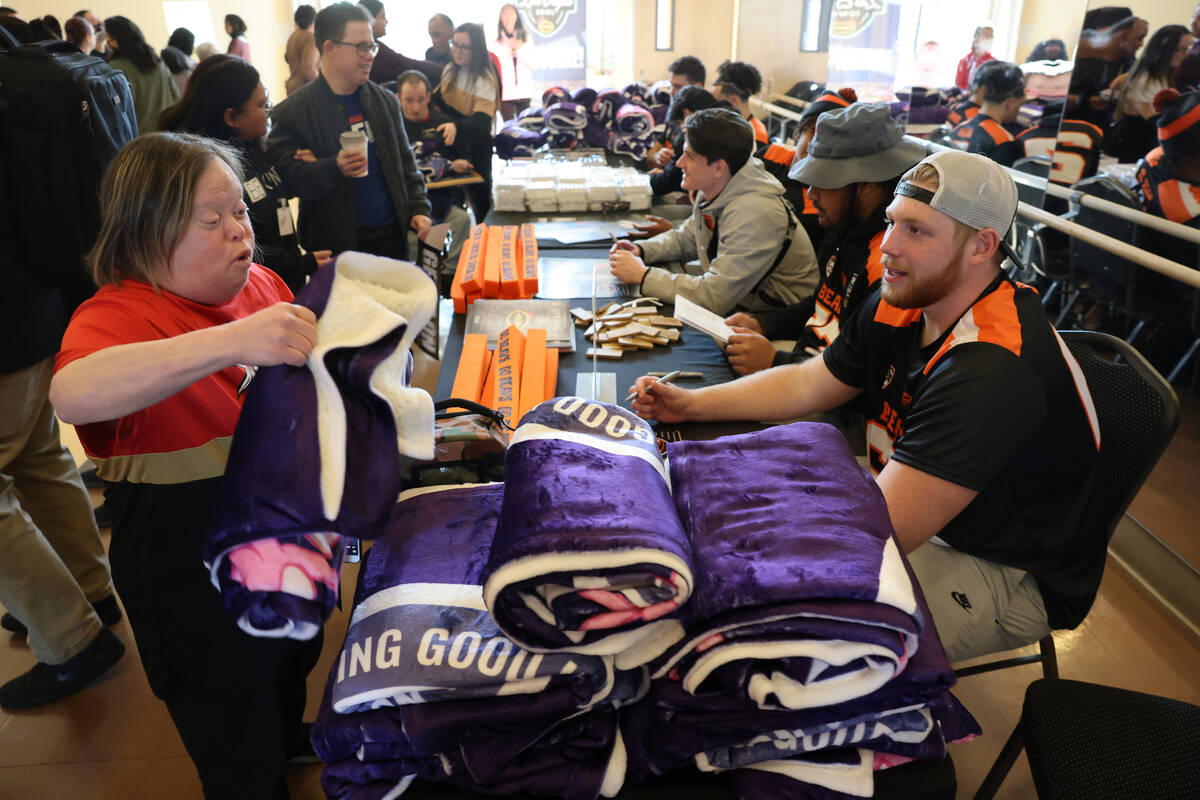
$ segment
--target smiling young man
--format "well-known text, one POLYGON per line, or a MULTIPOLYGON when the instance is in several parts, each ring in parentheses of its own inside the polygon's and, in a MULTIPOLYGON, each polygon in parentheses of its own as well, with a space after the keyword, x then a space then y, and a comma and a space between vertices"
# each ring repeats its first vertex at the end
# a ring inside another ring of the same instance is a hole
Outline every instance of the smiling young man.
POLYGON ((693 112, 684 123, 686 145, 677 163, 683 173, 683 188, 696 196, 692 215, 682 226, 636 244, 623 240, 616 243, 610 252, 611 273, 624 283, 640 283, 643 293, 671 303, 679 295, 721 315, 737 309, 757 310, 785 307, 810 294, 817 280, 815 255, 809 239, 784 200, 784 188, 751 155, 755 136, 748 122, 731 110, 714 108, 693 112), (684 264, 696 258, 701 263, 696 273, 672 271, 646 263, 677 261, 684 264))
POLYGON ((398 259, 409 258, 407 232, 411 229, 424 236, 431 226, 430 209, 422 177, 404 132, 399 104, 395 96, 369 80, 376 51, 370 14, 361 6, 340 1, 317 13, 313 38, 321 57, 320 75, 274 108, 267 150, 288 188, 300 198, 299 230, 302 244, 308 251, 329 250, 335 254, 352 249, 398 259), (356 151, 340 149, 339 135, 347 131, 364 131, 368 140, 367 157, 356 151), (297 150, 311 150, 315 161, 297 160, 297 150))
POLYGON ((1089 479, 1100 437, 1094 409, 1079 367, 1047 320, 1035 292, 1008 280, 999 267, 1008 251, 1003 239, 1017 212, 1017 190, 1010 176, 989 158, 948 150, 928 157, 903 176, 886 213, 890 223, 882 245, 884 271, 880 289, 869 297, 820 358, 767 370, 730 383, 692 391, 640 377, 633 407, 641 416, 665 421, 741 419, 786 420, 837 407, 855 398, 865 414, 868 455, 900 544, 907 553, 930 606, 936 627, 952 661, 1008 649, 1039 640, 1052 628, 1074 627, 1082 620, 1094 598, 1104 566, 1106 541, 1084 539, 1071 522, 1081 490, 1089 479))

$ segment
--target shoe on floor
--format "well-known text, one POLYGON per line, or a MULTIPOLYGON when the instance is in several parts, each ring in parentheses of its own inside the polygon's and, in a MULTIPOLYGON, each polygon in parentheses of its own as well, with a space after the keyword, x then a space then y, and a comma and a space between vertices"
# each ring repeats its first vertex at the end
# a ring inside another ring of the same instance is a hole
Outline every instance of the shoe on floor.
POLYGON ((89 459, 79 466, 79 471, 85 487, 90 489, 103 488, 107 485, 105 481, 99 478, 97 473, 97 469, 93 462, 89 459))
POLYGON ((28 671, 0 687, 0 706, 9 709, 27 709, 46 705, 80 691, 119 661, 124 654, 126 646, 109 628, 102 628, 93 641, 81 652, 64 663, 56 665, 38 663, 28 671))
POLYGON ((110 510, 107 506, 107 500, 94 508, 94 516, 98 528, 102 529, 111 527, 113 522, 110 510))
MULTIPOLYGON (((109 626, 115 625, 122 620, 122 613, 114 594, 111 594, 91 605, 104 625, 109 626)), ((28 627, 11 613, 4 613, 0 618, 0 627, 13 633, 18 636, 28 636, 28 627)))

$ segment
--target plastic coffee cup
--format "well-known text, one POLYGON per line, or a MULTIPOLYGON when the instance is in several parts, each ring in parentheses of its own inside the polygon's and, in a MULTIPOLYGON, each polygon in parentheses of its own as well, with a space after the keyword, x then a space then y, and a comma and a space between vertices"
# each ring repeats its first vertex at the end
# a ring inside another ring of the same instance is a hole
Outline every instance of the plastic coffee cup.
MULTIPOLYGON (((360 152, 365 159, 368 155, 368 142, 366 134, 363 130, 342 132, 339 137, 339 141, 341 149, 356 152, 360 152)), ((366 177, 368 173, 368 167, 364 164, 362 170, 353 177, 366 177)))

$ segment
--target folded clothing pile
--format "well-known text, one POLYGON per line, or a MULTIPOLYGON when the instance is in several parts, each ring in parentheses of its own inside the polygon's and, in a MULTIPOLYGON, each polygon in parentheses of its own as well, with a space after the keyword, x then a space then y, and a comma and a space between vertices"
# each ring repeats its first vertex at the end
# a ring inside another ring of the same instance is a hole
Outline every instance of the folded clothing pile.
POLYGON ((581 104, 569 101, 563 101, 547 107, 544 114, 544 131, 547 142, 552 149, 575 149, 583 142, 583 130, 587 127, 589 119, 587 107, 581 104))
POLYGON ((519 120, 510 120, 504 124, 494 137, 496 154, 506 160, 531 157, 537 149, 546 143, 546 135, 540 130, 534 130, 524 126, 519 120))

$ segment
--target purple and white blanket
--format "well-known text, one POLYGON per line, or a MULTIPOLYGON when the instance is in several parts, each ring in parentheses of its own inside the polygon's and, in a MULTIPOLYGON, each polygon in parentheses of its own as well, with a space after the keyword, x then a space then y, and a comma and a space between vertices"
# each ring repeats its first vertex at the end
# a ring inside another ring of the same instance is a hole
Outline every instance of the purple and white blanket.
POLYGON ((517 116, 516 120, 518 125, 529 130, 540 131, 544 126, 544 107, 531 107, 520 112, 517 116))
POLYGON ((571 94, 571 100, 576 103, 581 105, 590 110, 598 94, 596 90, 585 86, 575 89, 571 94))
POLYGON ((648 136, 656 124, 655 119, 647 107, 627 102, 618 109, 613 127, 614 133, 629 137, 637 137, 648 136))
POLYGON ((651 104, 651 92, 650 87, 643 83, 639 82, 634 82, 625 86, 621 93, 627 101, 647 107, 651 104))
POLYGON ((433 313, 437 289, 421 269, 409 263, 349 251, 315 274, 295 299, 318 315, 318 342, 304 367, 282 365, 259 369, 248 390, 226 468, 217 516, 203 553, 212 578, 240 626, 254 636, 312 638, 337 599, 343 535, 370 540, 384 531, 407 463, 433 456, 433 403, 427 392, 411 387, 411 343, 433 313))
POLYGON ((542 403, 526 414, 512 437, 506 460, 504 506, 485 574, 484 601, 502 630, 515 642, 535 652, 568 652, 615 655, 619 670, 644 664, 681 638, 684 632, 674 614, 692 596, 694 581, 690 547, 672 502, 666 469, 649 425, 626 409, 577 397, 562 397, 542 403))
POLYGON ((530 130, 518 121, 509 121, 496 133, 494 141, 497 155, 506 160, 518 157, 530 157, 539 148, 546 143, 546 135, 539 130, 530 130))
POLYGON ((566 101, 546 107, 544 115, 544 126, 554 132, 575 132, 582 131, 588 123, 588 111, 582 104, 566 101))
POLYGON ((545 90, 542 95, 542 103, 543 107, 548 107, 554 104, 571 100, 571 94, 566 88, 556 85, 545 90))
POLYGON ((632 136, 623 135, 614 131, 609 134, 607 145, 607 149, 613 153, 627 155, 638 161, 644 160, 654 140, 651 134, 632 136))
POLYGON ((503 500, 504 486, 492 484, 408 490, 396 502, 386 535, 376 541, 360 577, 354 609, 343 647, 330 678, 332 710, 340 714, 381 707, 425 703, 448 699, 470 699, 536 693, 586 677, 592 696, 580 706, 592 705, 610 694, 615 680, 611 657, 565 653, 531 653, 501 634, 484 605, 480 577, 487 562, 503 500))
POLYGON ((676 509, 692 544, 697 583, 692 601, 679 614, 688 636, 651 666, 654 677, 677 674, 685 691, 703 693, 719 689, 761 709, 798 709, 828 706, 870 694, 903 671, 914 652, 926 618, 919 610, 915 585, 894 537, 887 508, 876 482, 857 464, 840 432, 824 423, 796 423, 711 441, 671 443, 668 450, 676 509))
POLYGON ((615 89, 607 89, 599 91, 591 109, 591 118, 610 129, 614 122, 619 108, 627 102, 623 94, 615 89))
POLYGON ((545 142, 551 149, 562 150, 571 150, 576 149, 583 140, 582 131, 571 130, 567 131, 556 131, 549 129, 544 129, 543 134, 545 138, 545 142))

